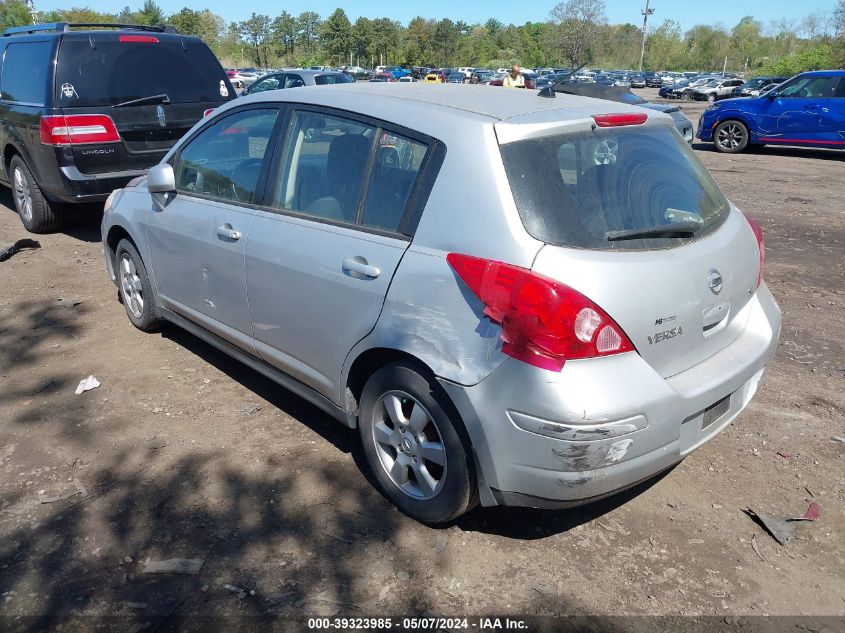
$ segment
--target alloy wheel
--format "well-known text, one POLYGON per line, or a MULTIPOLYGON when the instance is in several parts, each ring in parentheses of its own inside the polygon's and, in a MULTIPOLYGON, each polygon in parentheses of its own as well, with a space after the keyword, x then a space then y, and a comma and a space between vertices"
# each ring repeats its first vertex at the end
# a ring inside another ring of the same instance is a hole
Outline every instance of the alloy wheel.
POLYGON ((31 192, 29 183, 21 167, 17 166, 14 170, 13 179, 13 187, 16 206, 21 217, 27 222, 32 222, 33 216, 33 205, 31 192))
POLYGON ((717 142, 722 149, 729 150, 737 150, 745 141, 746 132, 740 124, 734 123, 730 123, 718 129, 717 136, 717 142))
POLYGON ((446 451, 443 439, 435 421, 422 404, 410 395, 401 391, 390 391, 380 397, 374 408, 372 431, 379 462, 390 480, 399 490, 416 500, 427 500, 437 495, 443 486, 447 472, 446 451))
POLYGON ((125 304, 136 318, 142 318, 144 307, 144 302, 142 284, 141 280, 134 262, 129 254, 125 253, 121 256, 120 263, 121 287, 125 304))

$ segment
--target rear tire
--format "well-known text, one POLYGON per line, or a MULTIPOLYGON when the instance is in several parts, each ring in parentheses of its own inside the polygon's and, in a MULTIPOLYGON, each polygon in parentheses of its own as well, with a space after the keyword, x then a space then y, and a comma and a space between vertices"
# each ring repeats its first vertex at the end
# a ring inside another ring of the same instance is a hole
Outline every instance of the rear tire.
POLYGON ((137 328, 146 332, 157 330, 162 326, 163 322, 159 319, 152 287, 143 262, 135 246, 128 239, 122 239, 117 246, 114 266, 119 288, 119 295, 130 321, 137 328))
POLYGON ((478 498, 468 439, 452 403, 439 384, 423 368, 407 363, 394 363, 384 367, 371 376, 364 388, 360 403, 359 428, 363 448, 371 470, 384 494, 403 512, 422 522, 436 524, 447 522, 465 513, 477 504, 478 498))
POLYGON ((722 153, 734 154, 739 153, 745 150, 748 144, 749 138, 749 132, 747 127, 742 122, 735 120, 727 120, 719 124, 715 129, 713 133, 713 139, 716 150, 722 153))
POLYGON ((52 202, 43 195, 31 172, 20 156, 16 155, 11 160, 9 172, 15 208, 25 228, 32 233, 45 233, 57 231, 62 226, 62 205, 56 202, 52 202))

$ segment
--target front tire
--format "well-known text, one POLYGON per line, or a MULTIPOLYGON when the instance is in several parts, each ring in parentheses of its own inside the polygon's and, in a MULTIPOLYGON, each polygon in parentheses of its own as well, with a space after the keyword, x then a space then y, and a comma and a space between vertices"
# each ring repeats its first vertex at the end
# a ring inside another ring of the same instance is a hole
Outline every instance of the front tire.
POLYGON ((359 417, 359 429, 364 451, 371 470, 384 494, 402 511, 420 521, 432 524, 448 522, 470 510, 478 501, 466 433, 450 400, 436 380, 421 368, 408 363, 393 363, 379 370, 369 379, 362 394, 359 417))
POLYGON ((728 120, 719 124, 714 131, 713 136, 716 150, 722 153, 735 154, 744 151, 748 145, 749 139, 749 132, 747 127, 742 122, 735 120, 728 120))
POLYGON ((162 323, 158 316, 151 284, 143 262, 136 248, 129 240, 123 239, 118 243, 115 258, 115 271, 118 281, 120 297, 129 319, 136 328, 146 332, 153 331, 161 327, 162 323))
POLYGON ((62 226, 62 207, 60 203, 52 202, 45 197, 28 168, 20 156, 16 155, 11 159, 9 175, 12 187, 12 194, 16 210, 25 228, 31 233, 45 233, 57 231, 62 226))

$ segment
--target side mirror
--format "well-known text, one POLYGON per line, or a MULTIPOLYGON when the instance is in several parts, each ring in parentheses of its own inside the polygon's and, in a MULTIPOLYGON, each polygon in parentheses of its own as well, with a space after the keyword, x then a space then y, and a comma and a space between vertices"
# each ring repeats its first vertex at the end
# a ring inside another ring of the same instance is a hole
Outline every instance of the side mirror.
POLYGON ((147 188, 150 193, 167 193, 176 190, 175 179, 175 175, 172 166, 167 163, 161 163, 151 168, 148 173, 147 182, 147 188))

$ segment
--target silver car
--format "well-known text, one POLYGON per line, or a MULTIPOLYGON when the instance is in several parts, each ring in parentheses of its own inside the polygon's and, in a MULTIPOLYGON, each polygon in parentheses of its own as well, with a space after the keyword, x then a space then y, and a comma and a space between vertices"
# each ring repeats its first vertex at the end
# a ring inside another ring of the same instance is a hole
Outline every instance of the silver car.
POLYGON ((358 430, 366 457, 384 494, 406 513, 428 523, 446 522, 480 504, 561 507, 598 499, 668 469, 724 429, 750 401, 776 348, 782 318, 762 277, 763 243, 759 225, 729 203, 665 114, 625 104, 567 95, 549 98, 525 91, 489 91, 419 84, 371 84, 267 92, 232 101, 198 123, 148 175, 111 194, 101 226, 107 265, 132 324, 145 331, 169 322, 188 330, 358 430))
POLYGON ((351 76, 338 71, 305 69, 290 69, 265 75, 244 89, 241 94, 243 96, 271 90, 295 88, 307 86, 355 83, 355 79, 351 76))

